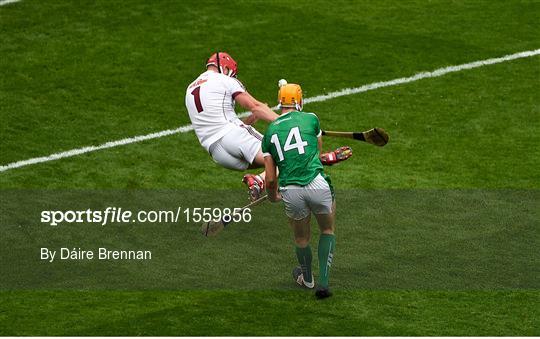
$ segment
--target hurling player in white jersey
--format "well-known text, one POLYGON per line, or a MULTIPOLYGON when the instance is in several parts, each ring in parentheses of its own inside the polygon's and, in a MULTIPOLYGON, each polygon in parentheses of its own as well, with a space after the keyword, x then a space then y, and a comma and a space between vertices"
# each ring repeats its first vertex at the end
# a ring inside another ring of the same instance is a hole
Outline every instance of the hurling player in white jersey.
MULTIPOLYGON (((215 162, 226 168, 237 170, 245 170, 249 168, 259 168, 264 167, 264 159, 261 149, 262 135, 251 126, 259 119, 271 122, 279 116, 265 104, 261 103, 250 95, 240 81, 236 79, 237 71, 237 64, 230 55, 224 52, 217 52, 208 59, 206 65, 207 70, 191 83, 186 90, 185 103, 195 132, 201 144, 209 153, 215 162), (235 102, 253 113, 242 121, 237 116, 235 112, 235 102)), ((258 175, 246 174, 242 181, 248 185, 251 199, 257 199, 264 189, 265 172, 258 175)))

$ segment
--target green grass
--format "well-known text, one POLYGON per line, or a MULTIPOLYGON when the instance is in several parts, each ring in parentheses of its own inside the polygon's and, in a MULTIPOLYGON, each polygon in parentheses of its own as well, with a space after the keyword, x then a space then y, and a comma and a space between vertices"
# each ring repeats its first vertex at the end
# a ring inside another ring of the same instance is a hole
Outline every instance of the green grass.
POLYGON ((199 335, 242 336, 257 335, 280 336, 302 335, 347 336, 410 336, 493 336, 534 335, 538 333, 538 293, 529 291, 491 292, 482 291, 464 292, 443 292, 337 291, 334 298, 319 302, 298 292, 266 291, 245 292, 222 290, 218 291, 136 292, 3 292, 3 302, 0 306, 4 335, 31 335, 38 333, 45 335, 153 335, 199 335), (36 299, 41 300, 38 308, 35 304, 36 299))
MULTIPOLYGON (((323 128, 340 130, 384 127, 390 134, 390 144, 381 149, 353 142, 354 158, 327 170, 338 190, 338 249, 332 279, 336 297, 318 304, 308 291, 295 290, 289 277, 294 259, 285 217, 279 204, 255 210, 253 227, 235 226, 216 239, 200 239, 193 227, 156 229, 153 240, 147 230, 85 229, 81 232, 65 227, 52 237, 44 227, 30 224, 23 232, 9 228, 16 219, 35 223, 39 203, 13 217, 13 189, 65 189, 138 189, 215 190, 232 189, 230 203, 239 201, 241 173, 218 168, 190 132, 0 173, 2 232, 1 263, 0 335, 540 335, 539 326, 538 190, 540 179, 540 57, 536 56, 309 105, 304 109, 318 113, 323 128), (139 270, 136 266, 58 267, 59 271, 27 270, 37 263, 29 256, 13 259, 15 253, 26 253, 49 241, 65 241, 70 237, 93 244, 151 245, 174 254, 139 270), (100 277, 126 281, 147 273, 139 291, 105 291, 100 277), (181 255, 192 266, 182 267, 181 255), (25 283, 25 290, 12 286, 25 283)), ((203 70, 203 61, 217 49, 229 51, 239 63, 239 77, 255 97, 274 105, 278 78, 301 83, 306 97, 445 67, 540 48, 540 4, 536 1, 334 1, 239 1, 226 5, 210 1, 156 2, 82 2, 25 0, 0 8, 0 164, 181 126, 190 123, 183 103, 184 87, 203 70)), ((327 139, 325 149, 341 145, 343 141, 327 139)))
MULTIPOLYGON (((391 142, 384 149, 375 149, 367 144, 351 143, 356 155, 347 165, 328 169, 338 187, 377 188, 537 188, 540 177, 538 166, 540 137, 538 133, 540 110, 537 91, 540 66, 538 58, 532 58, 414 83, 308 105, 305 109, 318 113, 322 125, 344 131, 351 125, 360 130, 382 125, 390 132, 391 142)), ((226 171, 211 161, 205 151, 198 145, 194 133, 186 133, 37 165, 2 173, 0 181, 3 187, 94 188, 225 188, 237 188, 239 180, 238 172, 226 171), (188 179, 196 172, 201 174, 201 179, 193 181, 188 179), (186 162, 186 155, 194 160, 186 162)), ((327 148, 338 146, 341 140, 328 140, 327 148)))

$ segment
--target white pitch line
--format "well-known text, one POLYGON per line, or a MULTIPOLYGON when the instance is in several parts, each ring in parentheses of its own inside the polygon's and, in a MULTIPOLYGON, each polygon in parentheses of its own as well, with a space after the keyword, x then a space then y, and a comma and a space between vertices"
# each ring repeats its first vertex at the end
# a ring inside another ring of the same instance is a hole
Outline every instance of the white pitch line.
POLYGON ((499 58, 495 58, 472 62, 470 63, 440 68, 430 72, 421 72, 409 77, 400 78, 388 81, 378 82, 354 88, 347 88, 339 91, 313 97, 304 100, 305 103, 326 101, 327 100, 343 96, 355 94, 384 87, 398 85, 412 82, 427 78, 439 77, 446 74, 480 67, 500 63, 517 59, 530 57, 540 54, 540 49, 522 52, 504 56, 499 58))
MULTIPOLYGON (((347 88, 334 92, 305 99, 304 103, 320 102, 344 96, 365 92, 379 88, 393 86, 412 82, 427 78, 433 78, 442 76, 446 74, 485 66, 533 56, 540 54, 540 49, 526 51, 497 58, 487 59, 464 64, 440 68, 430 72, 421 72, 409 77, 399 78, 393 80, 373 83, 353 88, 347 88)), ((180 133, 184 133, 193 130, 192 125, 186 125, 178 128, 165 130, 145 135, 137 136, 109 142, 95 146, 89 146, 49 155, 15 162, 0 166, 0 172, 35 164, 46 162, 110 148, 180 133)), ((249 115, 249 112, 244 112, 238 115, 242 117, 249 115)), ((17 1, 15 0, 3 0, 6 1, 17 1)))
POLYGON ((15 3, 20 1, 22 0, 0 0, 0 6, 3 6, 8 4, 15 3))

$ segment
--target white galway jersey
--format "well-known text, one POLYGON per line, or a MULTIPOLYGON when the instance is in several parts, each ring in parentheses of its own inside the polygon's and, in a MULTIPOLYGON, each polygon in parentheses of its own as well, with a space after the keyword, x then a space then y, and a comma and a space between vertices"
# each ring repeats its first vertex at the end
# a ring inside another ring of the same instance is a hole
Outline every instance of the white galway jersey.
POLYGON ((187 109, 195 132, 202 146, 208 151, 211 145, 220 139, 236 125, 242 124, 234 110, 234 98, 239 94, 245 92, 245 89, 241 82, 236 79, 217 72, 210 71, 206 71, 190 84, 186 90, 185 103, 187 109))

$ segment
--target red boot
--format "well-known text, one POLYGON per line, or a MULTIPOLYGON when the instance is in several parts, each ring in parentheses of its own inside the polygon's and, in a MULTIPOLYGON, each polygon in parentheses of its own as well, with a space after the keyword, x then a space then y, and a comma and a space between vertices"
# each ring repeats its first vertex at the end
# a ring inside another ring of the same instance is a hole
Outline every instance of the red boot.
POLYGON ((260 175, 246 174, 243 178, 243 183, 245 183, 248 187, 249 196, 251 201, 255 201, 261 197, 264 191, 264 181, 260 175))

